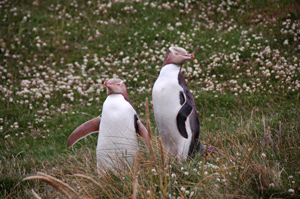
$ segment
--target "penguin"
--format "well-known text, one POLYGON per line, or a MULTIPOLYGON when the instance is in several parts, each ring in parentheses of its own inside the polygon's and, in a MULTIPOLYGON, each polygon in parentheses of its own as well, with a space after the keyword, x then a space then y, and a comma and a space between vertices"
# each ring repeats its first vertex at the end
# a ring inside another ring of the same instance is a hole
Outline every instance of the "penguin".
POLYGON ((98 171, 104 171, 110 169, 116 172, 116 168, 121 169, 126 169, 127 165, 133 166, 134 159, 138 145, 138 135, 142 137, 146 144, 148 144, 148 132, 144 125, 141 122, 134 108, 133 107, 128 95, 126 86, 122 80, 116 78, 107 80, 104 84, 107 88, 107 97, 103 104, 102 114, 100 116, 86 122, 74 130, 67 140, 67 148, 73 146, 76 142, 92 133, 99 132, 97 146, 96 150, 98 171))
POLYGON ((192 94, 188 88, 184 77, 181 71, 182 66, 185 61, 194 58, 194 54, 188 54, 186 50, 180 47, 170 47, 167 52, 159 76, 153 85, 152 96, 153 110, 159 134, 162 139, 164 147, 181 161, 185 160, 189 157, 194 158, 197 153, 203 150, 199 138, 200 128, 196 105, 192 94))

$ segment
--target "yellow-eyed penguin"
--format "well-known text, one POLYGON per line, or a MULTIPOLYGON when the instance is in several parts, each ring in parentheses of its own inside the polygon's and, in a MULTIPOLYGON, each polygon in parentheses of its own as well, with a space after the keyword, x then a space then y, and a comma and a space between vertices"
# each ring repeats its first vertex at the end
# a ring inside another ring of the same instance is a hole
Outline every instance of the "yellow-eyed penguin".
POLYGON ((186 160, 188 156, 193 158, 202 147, 200 143, 199 136, 200 129, 196 106, 194 99, 188 87, 184 77, 181 71, 181 67, 185 61, 194 58, 194 54, 188 54, 185 49, 178 47, 170 47, 167 52, 158 78, 153 86, 152 97, 155 120, 157 124, 158 130, 163 142, 164 146, 180 160, 186 160))
POLYGON ((103 105, 103 109, 101 115, 83 124, 74 130, 74 131, 69 137, 67 141, 67 146, 70 147, 79 140, 94 132, 99 132, 97 147, 96 151, 97 157, 97 166, 98 170, 103 171, 108 168, 115 170, 115 168, 123 169, 126 164, 132 165, 134 163, 134 159, 138 145, 138 139, 137 134, 139 134, 144 140, 147 145, 148 143, 148 132, 139 119, 135 110, 132 105, 127 93, 127 89, 123 81, 118 79, 111 79, 105 82, 105 86, 107 87, 107 97, 103 105))

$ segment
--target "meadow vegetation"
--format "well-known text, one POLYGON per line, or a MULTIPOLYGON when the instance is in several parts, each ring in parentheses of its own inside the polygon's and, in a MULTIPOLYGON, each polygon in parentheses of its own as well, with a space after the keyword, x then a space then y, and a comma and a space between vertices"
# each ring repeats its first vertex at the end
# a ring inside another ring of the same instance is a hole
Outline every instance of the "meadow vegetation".
POLYGON ((0 133, 0 198, 7 198, 118 198, 122 197, 157 198, 300 198, 300 11, 300 2, 296 0, 254 0, 170 1, 166 2, 141 0, 90 1, 62 0, 52 1, 2 0, 0 4, 0 133), (155 124, 151 102, 151 90, 160 70, 167 49, 173 45, 181 46, 196 57, 184 64, 183 72, 196 101, 201 125, 200 137, 203 144, 216 146, 219 152, 215 155, 200 157, 180 163, 168 154, 164 154, 155 124), (100 114, 106 95, 104 81, 115 76, 125 81, 131 101, 144 124, 149 123, 153 136, 153 157, 142 143, 133 169, 127 172, 109 173, 100 177, 96 170, 96 154, 97 134, 89 136, 70 149, 66 148, 66 141, 71 132, 82 123, 100 114), (145 104, 149 98, 149 107, 145 104))

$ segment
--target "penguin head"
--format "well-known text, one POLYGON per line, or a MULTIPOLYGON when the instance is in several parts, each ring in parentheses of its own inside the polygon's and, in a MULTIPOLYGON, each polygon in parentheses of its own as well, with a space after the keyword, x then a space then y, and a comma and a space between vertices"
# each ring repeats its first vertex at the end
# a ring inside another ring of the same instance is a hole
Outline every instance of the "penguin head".
POLYGON ((108 95, 113 94, 122 94, 123 96, 127 96, 128 94, 127 95, 127 90, 126 86, 122 80, 114 78, 110 79, 103 84, 107 87, 107 93, 108 95))
POLYGON ((194 55, 192 54, 188 54, 186 50, 180 47, 170 47, 166 54, 163 66, 169 64, 174 64, 179 65, 181 66, 185 61, 189 59, 193 59, 194 57, 194 55))

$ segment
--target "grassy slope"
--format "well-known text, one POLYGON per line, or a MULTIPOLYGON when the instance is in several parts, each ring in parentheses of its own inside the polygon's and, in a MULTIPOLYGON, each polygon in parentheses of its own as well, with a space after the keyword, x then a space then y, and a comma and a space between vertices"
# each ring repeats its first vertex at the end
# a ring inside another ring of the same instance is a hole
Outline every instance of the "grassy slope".
MULTIPOLYGON (((16 3, 10 2, 3 2, 1 10, 1 91, 0 116, 1 120, 0 145, 1 150, 0 163, 0 197, 31 197, 30 189, 34 188, 41 196, 51 198, 59 194, 47 188, 44 184, 36 181, 20 182, 25 177, 42 171, 72 183, 75 179, 66 174, 81 173, 97 178, 95 171, 95 153, 92 147, 96 145, 97 135, 92 136, 80 142, 72 149, 66 149, 66 139, 73 129, 85 121, 100 113, 102 104, 106 97, 103 82, 114 75, 126 80, 129 94, 140 117, 145 120, 145 97, 151 98, 151 89, 158 74, 166 49, 173 44, 179 45, 194 53, 197 61, 186 62, 184 72, 197 103, 201 124, 201 140, 218 147, 221 151, 219 156, 178 163, 167 156, 166 161, 173 167, 162 170, 160 158, 158 139, 155 135, 155 145, 157 164, 152 166, 147 159, 149 153, 142 151, 146 159, 140 158, 139 189, 138 195, 147 197, 147 189, 154 198, 169 194, 189 198, 194 191, 194 196, 220 197, 224 194, 249 197, 299 197, 300 178, 299 157, 300 95, 297 81, 300 75, 299 56, 299 3, 295 1, 270 1, 232 2, 221 6, 221 0, 210 3, 193 2, 185 4, 141 3, 133 2, 108 4, 57 1, 53 3, 45 1, 28 2, 20 1, 16 3), (264 75, 267 69, 276 71, 268 76, 264 75), (270 54, 263 50, 270 46, 270 54), (287 192, 292 188, 296 193, 287 192), (288 39, 288 45, 282 44, 288 39), (28 85, 22 80, 29 80, 28 85), (158 173, 150 171, 154 168, 158 173), (276 65, 284 67, 278 69, 276 65)), ((100 190, 94 191, 77 190, 83 195, 112 197, 111 193, 121 196, 132 196, 132 174, 128 173, 122 178, 113 175, 105 179, 98 179, 110 193, 100 190)), ((153 131, 156 136, 153 114, 150 109, 150 119, 153 131)))

